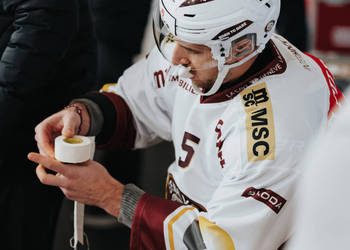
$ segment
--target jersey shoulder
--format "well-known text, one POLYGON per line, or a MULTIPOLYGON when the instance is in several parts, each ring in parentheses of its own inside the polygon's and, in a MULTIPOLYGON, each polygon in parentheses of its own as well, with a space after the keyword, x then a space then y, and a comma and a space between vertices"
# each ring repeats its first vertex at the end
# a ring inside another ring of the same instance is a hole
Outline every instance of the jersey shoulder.
POLYGON ((327 100, 328 118, 331 118, 337 108, 340 107, 344 97, 342 93, 337 86, 331 72, 322 60, 311 54, 302 52, 281 36, 275 35, 272 40, 283 57, 287 62, 287 69, 285 73, 285 81, 290 82, 289 87, 297 86, 300 90, 300 94, 308 96, 310 94, 314 94, 323 92, 327 100))

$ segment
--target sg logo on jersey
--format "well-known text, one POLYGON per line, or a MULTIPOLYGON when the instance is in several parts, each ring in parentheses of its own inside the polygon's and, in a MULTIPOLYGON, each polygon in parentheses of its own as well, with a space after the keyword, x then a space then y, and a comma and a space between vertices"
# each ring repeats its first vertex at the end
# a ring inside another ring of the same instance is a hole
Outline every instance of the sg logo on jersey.
POLYGON ((195 207, 200 211, 208 212, 207 211, 201 204, 200 204, 192 200, 181 191, 179 187, 178 187, 172 174, 169 174, 167 178, 166 185, 166 191, 165 196, 167 200, 170 200, 179 202, 184 204, 185 205, 190 205, 195 207))
POLYGON ((275 154, 275 140, 274 123, 271 103, 269 94, 265 83, 262 83, 246 89, 240 93, 246 114, 247 145, 248 161, 250 162, 266 160, 274 160, 275 154))

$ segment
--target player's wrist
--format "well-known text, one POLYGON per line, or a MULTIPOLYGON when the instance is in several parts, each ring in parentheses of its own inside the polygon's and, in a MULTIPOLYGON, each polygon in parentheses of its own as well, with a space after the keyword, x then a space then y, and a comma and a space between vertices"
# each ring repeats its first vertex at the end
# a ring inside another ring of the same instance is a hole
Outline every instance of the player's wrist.
POLYGON ((79 135, 87 135, 90 127, 90 118, 89 113, 85 105, 81 103, 75 102, 76 103, 72 103, 65 108, 73 109, 79 116, 80 118, 80 124, 77 133, 79 135))
POLYGON ((145 192, 132 183, 131 183, 124 185, 120 207, 120 211, 118 217, 118 222, 123 224, 131 228, 133 218, 136 208, 138 202, 141 197, 145 192))
POLYGON ((108 190, 105 194, 99 206, 105 210, 106 212, 115 217, 118 218, 120 211, 122 196, 124 189, 124 185, 113 179, 112 183, 110 183, 108 190))

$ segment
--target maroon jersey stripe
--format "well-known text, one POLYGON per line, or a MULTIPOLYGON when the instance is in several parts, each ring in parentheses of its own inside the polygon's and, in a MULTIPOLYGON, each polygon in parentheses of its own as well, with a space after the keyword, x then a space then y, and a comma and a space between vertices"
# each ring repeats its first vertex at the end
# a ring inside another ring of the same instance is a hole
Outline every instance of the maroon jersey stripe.
POLYGON ((133 219, 131 232, 130 245, 130 250, 143 249, 154 249, 161 250, 166 249, 165 245, 164 236, 163 223, 167 216, 183 204, 173 201, 167 200, 145 193, 140 199, 137 204, 136 210, 133 219))
POLYGON ((330 118, 331 114, 335 111, 339 104, 339 102, 343 102, 344 97, 342 93, 338 88, 335 83, 335 82, 334 78, 332 74, 328 69, 322 62, 320 59, 310 54, 306 53, 305 54, 307 55, 315 61, 319 66, 320 67, 327 82, 330 93, 329 101, 330 103, 328 114, 328 118, 330 118))
POLYGON ((103 148, 124 149, 130 149, 134 147, 134 145, 136 134, 136 130, 133 124, 133 117, 131 112, 127 104, 123 99, 123 98, 116 94, 105 92, 100 93, 104 95, 110 99, 114 106, 117 114, 116 121, 116 127, 112 137, 105 145, 99 146, 103 148))

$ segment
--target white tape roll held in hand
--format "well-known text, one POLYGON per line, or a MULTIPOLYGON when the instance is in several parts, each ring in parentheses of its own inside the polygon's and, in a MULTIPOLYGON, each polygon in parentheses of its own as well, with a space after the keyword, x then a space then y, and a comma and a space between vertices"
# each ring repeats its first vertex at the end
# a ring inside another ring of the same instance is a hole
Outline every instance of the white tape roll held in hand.
MULTIPOLYGON (((58 136, 55 140, 55 158, 60 161, 66 163, 72 163, 70 164, 81 163, 93 159, 95 150, 95 137, 75 136, 71 138, 67 138, 63 136, 58 136)), ((76 201, 74 203, 74 234, 70 242, 71 247, 77 250, 79 241, 84 246, 84 209, 85 205, 76 201)), ((89 249, 88 239, 86 239, 87 249, 89 249)))
POLYGON ((79 136, 75 136, 71 138, 67 138, 63 136, 58 136, 55 140, 55 158, 60 161, 66 163, 79 163, 87 161, 93 158, 92 153, 93 155, 94 144, 89 137, 79 136))

